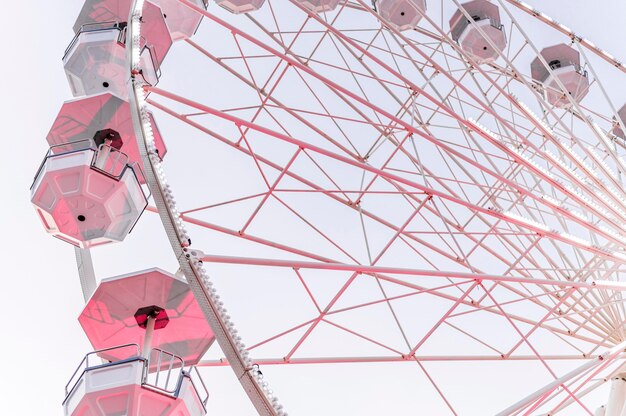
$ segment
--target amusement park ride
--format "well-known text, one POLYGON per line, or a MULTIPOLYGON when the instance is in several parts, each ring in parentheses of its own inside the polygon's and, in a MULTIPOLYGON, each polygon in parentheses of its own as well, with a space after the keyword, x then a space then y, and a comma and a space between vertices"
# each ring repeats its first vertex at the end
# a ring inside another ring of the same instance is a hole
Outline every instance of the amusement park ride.
MULTIPOLYGON (((211 257, 193 249, 159 165, 169 152, 153 115, 146 107, 147 93, 164 94, 156 88, 167 53, 179 42, 189 42, 205 16, 213 19, 207 0, 86 0, 73 28, 75 35, 62 58, 73 99, 63 104, 46 138, 50 148, 35 176, 30 199, 47 233, 74 246, 78 257, 89 258, 90 250, 102 245, 124 241, 153 199, 181 266, 176 275, 154 268, 102 280, 96 289, 91 270, 80 271, 87 304, 78 319, 94 350, 86 355, 67 384, 63 406, 67 416, 162 415, 207 415, 208 392, 196 367, 212 343, 216 340, 259 414, 286 415, 249 356, 201 265, 211 257)), ((437 35, 465 59, 474 75, 499 70, 511 79, 520 79, 498 66, 509 46, 501 1, 473 0, 459 5, 448 20, 447 32, 437 35)), ((369 54, 371 49, 334 30, 321 16, 349 8, 375 16, 381 29, 402 41, 402 48, 409 44, 405 36, 419 28, 430 12, 426 0, 377 0, 373 2, 334 0, 291 0, 294 6, 335 36, 347 48, 400 78, 392 63, 369 54)), ((550 107, 546 114, 562 111, 580 114, 581 103, 593 85, 580 50, 570 44, 560 43, 542 48, 529 63, 530 75, 522 82, 550 107)), ((502 142, 487 128, 450 110, 459 131, 478 135, 507 157, 498 162, 474 161, 439 141, 439 145, 482 174, 499 175, 502 160, 509 159, 543 179, 612 225, 613 218, 625 216, 617 204, 623 200, 620 191, 584 198, 526 156, 524 148, 534 156, 543 155, 543 147, 528 139, 513 143, 502 142)), ((417 198, 410 203, 421 208, 432 198, 451 201, 479 213, 484 219, 493 217, 546 238, 603 256, 619 256, 614 252, 524 218, 495 209, 478 208, 449 196, 446 181, 430 190, 430 179, 419 184, 397 174, 373 167, 366 156, 349 160, 326 149, 297 141, 288 134, 276 133, 275 137, 299 147, 292 161, 303 152, 317 152, 369 173, 389 179, 408 200, 416 196, 402 187, 411 185, 431 196, 419 204, 417 198)), ((546 210, 553 210, 579 227, 595 230, 608 241, 621 241, 621 235, 587 222, 567 207, 567 199, 538 196, 502 176, 501 182, 546 210)), ((272 53, 346 97, 345 101, 393 118, 383 110, 311 70, 309 64, 288 56, 290 49, 284 46, 283 53, 267 47, 264 52, 272 53)), ((514 263, 500 280, 495 273, 453 274, 449 279, 469 278, 473 285, 462 296, 435 289, 465 307, 473 306, 463 299, 483 281, 529 284, 530 273, 513 274, 519 262, 514 263)), ((568 172, 573 165, 582 173, 591 159, 609 177, 611 170, 593 147, 589 149, 585 161, 555 139, 569 163, 553 162, 562 177, 573 183, 581 174, 568 172)), ((594 413, 599 416, 626 416, 626 375, 616 370, 613 374, 608 402, 594 413)), ((542 401, 571 388, 569 377, 504 411, 501 415, 531 415, 542 401)), ((253 14, 276 3, 264 0, 214 0, 210 7, 220 6, 232 14, 253 14)), ((318 255, 325 267, 378 276, 408 273, 409 269, 366 266, 354 268, 318 255)), ((498 93, 517 104, 515 112, 536 125, 528 131, 541 131, 544 141, 552 138, 553 130, 503 88, 498 93)), ((616 112, 611 128, 595 130, 600 137, 623 137, 626 105, 616 112)), ((382 82, 385 91, 405 87, 418 97, 418 87, 405 80, 382 82)), ((256 129, 256 125, 213 111, 243 130, 256 129)), ((247 259, 248 264, 282 267, 281 261, 247 259)), ((598 290, 595 281, 582 280, 575 290, 598 290)), ((565 303, 565 294, 558 292, 548 315, 565 303)), ((356 191, 319 191, 336 200, 356 191)), ((227 29, 252 43, 256 40, 219 21, 227 29)), ((284 264, 297 270, 318 265, 294 262, 284 264)), ((554 408, 559 412, 563 403, 578 402, 575 392, 554 408)), ((422 122, 427 140, 436 122, 422 122)), ((397 360, 412 359, 421 343, 397 360)), ((281 171, 292 179, 306 181, 290 171, 288 166, 281 171)), ((413 124, 395 123, 419 135, 413 124)), ((599 179, 582 178, 580 183, 606 183, 599 179)), ((459 256, 451 256, 448 263, 464 264, 459 256)), ((508 233, 494 224, 488 232, 508 233)), ((446 72, 429 61, 436 70, 432 78, 446 72)), ((558 288, 569 288, 569 281, 558 281, 558 288)), ((596 345, 610 346, 610 335, 596 345)), ((341 204, 360 209, 360 201, 341 204)), ((571 377, 578 377, 593 367, 586 367, 571 377)), ((457 227, 460 234, 464 230, 450 221, 444 227, 457 227)), ((195 109, 210 113, 212 109, 195 105, 195 109)), ((498 120, 513 132, 509 120, 498 120)), ((590 309, 582 296, 575 301, 590 309)), ((397 235, 414 238, 397 228, 397 235)), ((537 242, 524 251, 534 253, 537 242)), ((513 7, 529 8, 512 0, 513 7)), ((287 112, 294 110, 273 102, 287 112)), ((507 314, 490 306, 491 312, 507 314)), ((308 128, 317 128, 298 118, 308 128)), ((625 349, 612 350, 611 357, 625 349)), ((489 244, 473 239, 478 246, 489 244)), ((286 248, 277 242, 272 247, 286 248)), ((432 330, 446 321, 447 315, 432 330)))

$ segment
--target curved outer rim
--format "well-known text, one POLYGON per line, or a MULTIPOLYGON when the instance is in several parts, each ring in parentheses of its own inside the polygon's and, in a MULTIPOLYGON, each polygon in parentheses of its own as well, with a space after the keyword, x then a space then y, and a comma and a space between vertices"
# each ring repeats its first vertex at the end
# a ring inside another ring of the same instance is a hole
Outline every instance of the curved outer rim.
POLYGON ((146 108, 144 87, 139 74, 139 39, 141 27, 140 19, 143 8, 144 0, 133 0, 128 21, 130 22, 127 34, 127 58, 130 72, 129 97, 132 119, 137 143, 144 166, 146 179, 153 196, 158 212, 174 254, 213 332, 220 347, 229 361, 230 365, 252 403, 260 415, 287 416, 285 411, 272 393, 257 366, 253 365, 242 342, 207 276, 196 253, 189 248, 189 238, 180 219, 170 189, 162 170, 160 160, 154 149, 151 131, 151 121, 145 116, 146 108))

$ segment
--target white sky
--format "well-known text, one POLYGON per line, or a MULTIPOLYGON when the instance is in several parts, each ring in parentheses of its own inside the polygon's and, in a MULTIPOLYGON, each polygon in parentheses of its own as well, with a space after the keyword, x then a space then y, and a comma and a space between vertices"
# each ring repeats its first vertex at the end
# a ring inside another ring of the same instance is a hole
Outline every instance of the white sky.
MULTIPOLYGON (((3 323, 0 338, 0 354, 3 364, 0 380, 0 413, 9 415, 53 415, 62 413, 63 387, 76 366, 90 347, 76 319, 83 305, 72 248, 45 234, 29 202, 29 188, 34 174, 47 149, 45 136, 62 102, 71 98, 61 63, 61 57, 73 34, 71 28, 82 2, 78 0, 44 1, 8 1, 3 5, 5 42, 3 59, 0 68, 0 90, 4 99, 0 101, 5 145, 0 155, 0 176, 5 189, 0 211, 3 236, 0 258, 3 264, 0 314, 3 323)), ((358 414, 417 414, 414 409, 400 407, 390 412, 394 405, 384 397, 372 401, 377 392, 376 385, 367 381, 368 368, 352 368, 350 380, 363 379, 361 387, 342 390, 343 373, 335 373, 333 367, 306 369, 312 373, 324 373, 330 379, 329 388, 316 390, 305 383, 275 382, 274 389, 292 415, 320 414, 316 409, 327 409, 326 414, 352 414, 358 403, 369 403, 359 408, 358 414), (319 402, 317 407, 310 407, 311 402, 319 402)), ((626 58, 623 47, 626 36, 626 1, 553 0, 548 2, 532 2, 536 7, 584 35, 622 59, 626 58)), ((228 369, 216 369, 205 373, 211 391, 210 414, 227 415, 247 415, 253 412, 228 369)), ((128 247, 142 248, 141 238, 163 238, 156 220, 143 218, 128 247)), ((158 258, 160 267, 173 269, 175 264, 164 249, 160 252, 143 253, 146 264, 149 258, 158 258)), ((103 276, 131 271, 125 269, 126 259, 122 255, 117 264, 97 264, 106 271, 103 276)), ((603 80, 622 100, 626 100, 623 78, 603 80)), ((411 396, 417 386, 399 384, 393 396, 411 396)), ((278 376, 282 370, 274 370, 278 376)))

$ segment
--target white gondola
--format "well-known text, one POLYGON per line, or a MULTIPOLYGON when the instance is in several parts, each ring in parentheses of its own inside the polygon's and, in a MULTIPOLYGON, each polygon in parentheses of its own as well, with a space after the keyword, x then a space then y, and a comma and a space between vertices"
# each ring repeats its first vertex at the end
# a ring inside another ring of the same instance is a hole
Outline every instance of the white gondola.
POLYGON ((49 233, 60 239, 82 248, 87 248, 108 243, 123 241, 130 232, 147 205, 147 198, 142 189, 134 167, 127 164, 127 156, 104 142, 98 149, 94 147, 91 141, 86 141, 82 149, 67 151, 56 153, 55 146, 49 151, 37 174, 31 190, 31 201, 45 228, 49 233))
POLYGON ((587 94, 589 90, 589 80, 586 72, 581 65, 579 52, 573 48, 565 44, 560 44, 545 48, 540 52, 541 56, 547 63, 548 67, 543 63, 540 57, 536 57, 531 64, 531 74, 533 79, 543 85, 545 99, 551 104, 557 107, 566 108, 571 105, 570 99, 576 102, 580 102, 587 94), (561 84, 566 89, 562 90, 561 84))
POLYGON ((215 0, 215 3, 234 14, 238 14, 252 12, 258 10, 262 7, 266 0, 215 0))
MULTIPOLYGON (((67 49, 62 61, 74 97, 111 92, 124 99, 128 96, 126 53, 125 41, 126 37, 125 24, 113 23, 96 23, 83 26, 67 49)), ((155 86, 158 82, 158 66, 151 47, 146 46, 142 52, 142 77, 150 84, 155 86)))
MULTIPOLYGON (((161 34, 166 27, 173 40, 181 40, 191 37, 195 32, 202 19, 202 15, 178 1, 162 0, 150 0, 145 2, 144 10, 145 22, 145 28, 144 35, 149 36, 148 42, 156 41, 161 43, 168 38, 158 35, 154 38, 153 34, 161 34)), ((132 1, 128 0, 86 0, 74 25, 74 30, 77 34, 83 25, 88 24, 114 21, 125 22, 128 18, 132 1)), ((196 6, 206 9, 209 0, 189 0, 196 6)), ((165 46, 161 44, 159 48, 165 46)))
POLYGON ((301 4, 311 10, 317 13, 325 12, 334 10, 338 5, 340 0, 296 0, 301 4))
POLYGON ((426 0, 377 0, 376 6, 381 17, 394 28, 400 31, 410 30, 416 28, 423 15, 426 11, 426 0))
POLYGON ((465 14, 460 8, 455 12, 450 21, 451 36, 461 47, 468 54, 479 63, 487 63, 496 60, 506 45, 506 36, 503 30, 498 7, 487 0, 475 0, 462 4, 465 14), (468 20, 468 14, 472 21, 468 20))
MULTIPOLYGON (((202 15, 184 5, 179 1, 161 0, 150 0, 161 8, 171 35, 174 41, 184 40, 191 37, 196 31, 202 19, 202 15)), ((191 0, 197 7, 206 9, 208 5, 208 0, 191 0)))

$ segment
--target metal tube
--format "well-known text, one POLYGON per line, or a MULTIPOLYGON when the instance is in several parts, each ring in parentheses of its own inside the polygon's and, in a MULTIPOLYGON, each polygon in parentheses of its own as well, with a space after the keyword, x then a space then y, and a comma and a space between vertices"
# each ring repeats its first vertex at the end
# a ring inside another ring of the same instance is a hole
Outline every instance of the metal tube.
POLYGON ((75 255, 80 281, 81 287, 85 303, 88 301, 96 289, 96 283, 95 274, 91 254, 89 249, 83 249, 75 246, 75 255))
POLYGON ((496 416, 509 416, 535 403, 544 399, 553 391, 563 384, 575 377, 603 364, 605 364, 616 357, 621 352, 623 352, 626 347, 626 342, 622 342, 596 358, 573 370, 561 377, 557 379, 518 402, 497 414, 496 416))
POLYGON ((99 169, 104 170, 106 166, 106 162, 109 157, 111 150, 110 144, 111 142, 110 140, 106 140, 104 144, 103 144, 98 148, 95 162, 94 166, 99 169))
POLYGON ((611 386, 609 396, 605 410, 605 416, 620 416, 623 414, 624 402, 626 398, 626 373, 620 373, 615 376, 611 381, 611 386))
MULTIPOLYGON (((564 281, 545 279, 532 279, 520 277, 451 271, 401 268, 400 267, 375 266, 329 262, 319 262, 243 257, 214 255, 205 253, 202 257, 202 261, 213 263, 248 265, 274 267, 297 268, 336 271, 349 271, 368 274, 391 274, 432 277, 446 279, 457 279, 479 280, 537 285, 551 285, 563 288, 582 288, 592 290, 611 290, 619 292, 626 291, 626 283, 609 281, 564 281)), ((391 281, 393 278, 385 278, 391 281)))
POLYGON ((146 326, 146 331, 144 337, 144 341, 142 349, 142 357, 143 357, 149 360, 154 330, 155 327, 156 317, 150 314, 147 319, 146 326))

